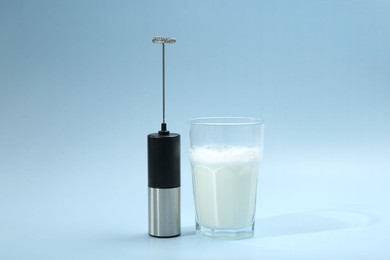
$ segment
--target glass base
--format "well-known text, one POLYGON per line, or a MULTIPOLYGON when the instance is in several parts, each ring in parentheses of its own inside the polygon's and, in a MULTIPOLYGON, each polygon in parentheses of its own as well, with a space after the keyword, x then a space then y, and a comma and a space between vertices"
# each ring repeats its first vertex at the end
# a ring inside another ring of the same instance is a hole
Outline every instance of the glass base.
POLYGON ((247 227, 238 229, 230 229, 210 228, 203 226, 199 223, 196 220, 196 234, 200 236, 211 237, 209 238, 224 240, 236 240, 250 238, 254 236, 254 231, 255 223, 254 223, 247 227))

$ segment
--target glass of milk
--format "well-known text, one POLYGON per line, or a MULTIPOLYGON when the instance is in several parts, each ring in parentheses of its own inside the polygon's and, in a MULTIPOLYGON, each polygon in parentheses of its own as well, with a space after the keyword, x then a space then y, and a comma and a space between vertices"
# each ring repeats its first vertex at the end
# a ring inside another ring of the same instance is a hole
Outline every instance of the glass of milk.
POLYGON ((263 139, 263 121, 255 118, 229 117, 213 118, 199 118, 190 120, 190 139, 191 147, 189 152, 192 169, 193 188, 196 216, 196 228, 197 234, 214 238, 227 239, 240 239, 254 236, 256 198, 258 171, 262 155, 263 139))

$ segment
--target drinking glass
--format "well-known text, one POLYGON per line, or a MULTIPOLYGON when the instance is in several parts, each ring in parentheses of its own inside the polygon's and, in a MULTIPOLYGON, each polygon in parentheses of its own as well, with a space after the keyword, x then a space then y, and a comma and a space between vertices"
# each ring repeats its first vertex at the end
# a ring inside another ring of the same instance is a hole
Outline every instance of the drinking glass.
POLYGON ((255 118, 233 117, 211 117, 209 118, 199 118, 190 120, 190 157, 192 172, 193 190, 196 214, 196 234, 214 238, 225 239, 242 239, 254 236, 255 214, 258 172, 263 150, 263 121, 255 118))

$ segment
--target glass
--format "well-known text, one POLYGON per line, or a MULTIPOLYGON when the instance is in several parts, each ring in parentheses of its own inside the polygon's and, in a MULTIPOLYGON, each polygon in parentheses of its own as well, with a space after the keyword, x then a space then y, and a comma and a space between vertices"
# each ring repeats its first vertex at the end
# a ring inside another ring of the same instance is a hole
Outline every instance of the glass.
POLYGON ((196 234, 214 238, 225 239, 240 239, 252 237, 254 233, 256 200, 258 171, 262 155, 263 137, 263 120, 252 118, 223 117, 225 118, 199 118, 190 120, 190 158, 192 169, 193 190, 196 214, 196 234))

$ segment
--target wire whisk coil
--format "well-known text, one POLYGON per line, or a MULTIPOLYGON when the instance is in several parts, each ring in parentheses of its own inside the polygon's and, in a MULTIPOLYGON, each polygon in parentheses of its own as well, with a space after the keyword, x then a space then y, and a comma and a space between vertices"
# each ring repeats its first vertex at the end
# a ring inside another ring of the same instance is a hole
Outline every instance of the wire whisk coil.
POLYGON ((176 39, 171 37, 165 37, 155 36, 152 41, 153 43, 160 44, 169 43, 167 44, 172 44, 176 42, 176 39))

